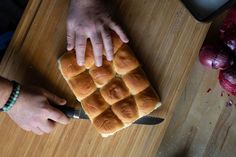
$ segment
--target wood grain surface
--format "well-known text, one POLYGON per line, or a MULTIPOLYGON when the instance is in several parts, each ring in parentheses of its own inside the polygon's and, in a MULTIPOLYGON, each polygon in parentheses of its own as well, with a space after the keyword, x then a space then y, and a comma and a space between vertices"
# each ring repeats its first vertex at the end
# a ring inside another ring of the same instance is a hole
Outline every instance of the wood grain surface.
MULTIPOLYGON (((177 104, 173 117, 164 137, 157 154, 158 157, 235 157, 236 151, 235 147, 236 145, 236 105, 235 107, 236 98, 228 95, 228 93, 222 90, 218 82, 218 71, 212 70, 207 70, 201 66, 198 60, 196 60, 187 83, 184 91, 180 99, 177 104), (234 102, 231 106, 226 104, 230 99, 234 102)), ((218 29, 224 18, 225 14, 224 14, 214 20, 206 39, 206 43, 219 41, 218 37, 219 29, 218 29)))
MULTIPOLYGON (((116 16, 127 33, 131 40, 130 44, 143 66, 153 85, 160 94, 163 104, 162 108, 152 114, 165 118, 165 120, 160 126, 138 126, 134 125, 122 131, 111 137, 105 139, 100 136, 91 125, 89 121, 77 120, 72 120, 70 124, 66 126, 58 125, 55 130, 50 135, 38 136, 23 131, 19 128, 3 113, 0 114, 0 145, 1 155, 5 157, 24 156, 22 157, 35 156, 77 157, 90 156, 112 157, 129 156, 136 157, 151 156, 155 156, 173 113, 177 101, 180 97, 186 83, 188 76, 202 43, 209 28, 209 24, 201 24, 194 20, 178 0, 169 1, 163 0, 115 0, 113 5, 116 12, 116 16)), ((66 20, 68 4, 68 0, 37 0, 30 0, 29 4, 19 25, 13 39, 1 64, 0 71, 1 75, 10 79, 14 79, 24 84, 31 84, 40 86, 68 99, 70 105, 76 106, 74 97, 59 72, 57 65, 57 59, 65 52, 66 42, 66 20)))

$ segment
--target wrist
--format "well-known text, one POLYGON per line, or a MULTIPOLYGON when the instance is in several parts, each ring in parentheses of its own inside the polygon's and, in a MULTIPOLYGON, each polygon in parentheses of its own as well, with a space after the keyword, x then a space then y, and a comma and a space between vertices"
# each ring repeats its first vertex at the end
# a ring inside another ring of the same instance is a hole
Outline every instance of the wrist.
POLYGON ((10 81, 0 77, 0 108, 4 108, 3 107, 7 102, 10 96, 13 89, 12 83, 10 81))
POLYGON ((11 81, 12 85, 13 86, 12 91, 9 98, 8 99, 6 103, 3 107, 3 108, 0 109, 1 112, 7 112, 14 106, 16 102, 18 97, 19 97, 21 86, 20 84, 15 81, 11 81))

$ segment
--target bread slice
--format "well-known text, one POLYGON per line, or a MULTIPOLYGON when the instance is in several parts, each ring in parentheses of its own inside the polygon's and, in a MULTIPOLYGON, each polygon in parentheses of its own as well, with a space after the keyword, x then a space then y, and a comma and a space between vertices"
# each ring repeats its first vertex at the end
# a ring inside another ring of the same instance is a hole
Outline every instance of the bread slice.
POLYGON ((80 101, 84 110, 89 117, 96 130, 104 137, 112 135, 116 132, 127 127, 140 118, 150 113, 161 105, 160 99, 158 95, 152 87, 145 74, 141 68, 139 63, 132 51, 127 44, 122 43, 118 36, 117 37, 113 32, 112 37, 114 48, 114 58, 112 62, 107 61, 104 54, 103 67, 95 67, 91 43, 88 42, 86 51, 85 66, 81 67, 77 65, 75 52, 73 51, 65 53, 58 61, 60 70, 63 76, 72 90, 78 101, 80 101))

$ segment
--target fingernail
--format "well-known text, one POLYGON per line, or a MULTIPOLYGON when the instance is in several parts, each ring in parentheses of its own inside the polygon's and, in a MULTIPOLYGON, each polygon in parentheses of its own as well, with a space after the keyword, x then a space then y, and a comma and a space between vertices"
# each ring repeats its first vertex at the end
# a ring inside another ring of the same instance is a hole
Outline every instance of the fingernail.
POLYGON ((102 66, 102 62, 100 61, 96 61, 96 63, 95 63, 97 67, 101 67, 102 66))
POLYGON ((129 41, 129 39, 127 37, 125 43, 128 43, 129 41))
POLYGON ((70 120, 68 118, 68 121, 65 121, 64 124, 65 125, 69 124, 70 120))
POLYGON ((66 104, 68 102, 64 99, 61 99, 60 102, 60 104, 66 104))
POLYGON ((84 62, 82 61, 78 61, 78 65, 81 66, 85 65, 84 64, 84 62))
POLYGON ((70 51, 72 50, 72 48, 70 44, 68 45, 67 46, 67 50, 70 51))
POLYGON ((79 62, 79 66, 83 66, 85 64, 81 62, 80 64, 79 62))
POLYGON ((107 59, 108 61, 112 61, 113 59, 113 55, 107 55, 107 59))

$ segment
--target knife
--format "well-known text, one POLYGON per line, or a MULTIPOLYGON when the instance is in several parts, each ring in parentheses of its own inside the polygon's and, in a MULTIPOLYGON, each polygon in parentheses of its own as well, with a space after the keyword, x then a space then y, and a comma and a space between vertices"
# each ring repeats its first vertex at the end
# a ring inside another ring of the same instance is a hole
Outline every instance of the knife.
MULTIPOLYGON (((86 114, 82 108, 78 109, 75 109, 68 106, 64 106, 54 105, 52 106, 58 109, 64 113, 67 117, 75 119, 87 119, 88 121, 89 117, 86 114)), ((155 125, 159 124, 164 121, 164 119, 159 117, 145 116, 141 118, 134 122, 133 124, 146 125, 155 125)))

